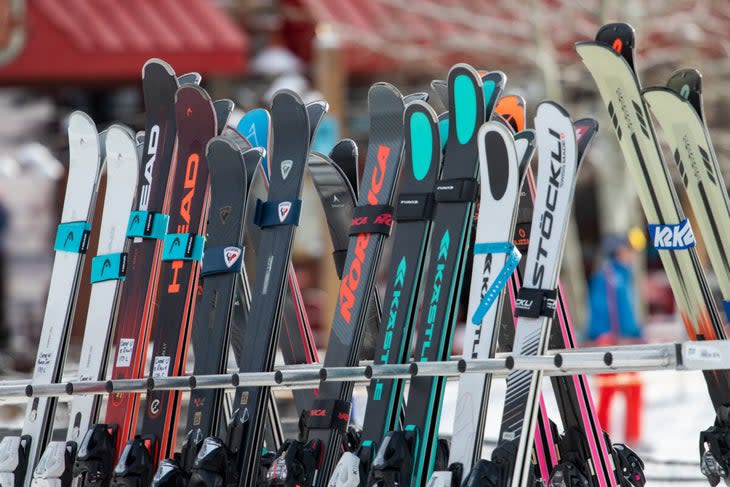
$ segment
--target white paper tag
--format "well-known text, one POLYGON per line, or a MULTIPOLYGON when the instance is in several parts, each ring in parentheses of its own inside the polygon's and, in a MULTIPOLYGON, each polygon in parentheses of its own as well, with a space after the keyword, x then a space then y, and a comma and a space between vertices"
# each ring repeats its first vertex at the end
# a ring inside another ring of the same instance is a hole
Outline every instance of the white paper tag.
POLYGON ((117 356, 116 365, 118 367, 130 367, 134 348, 135 339, 131 338, 125 338, 120 340, 117 356))
POLYGON ((152 374, 152 378, 163 378, 169 375, 170 356, 159 356, 154 358, 153 369, 152 374))

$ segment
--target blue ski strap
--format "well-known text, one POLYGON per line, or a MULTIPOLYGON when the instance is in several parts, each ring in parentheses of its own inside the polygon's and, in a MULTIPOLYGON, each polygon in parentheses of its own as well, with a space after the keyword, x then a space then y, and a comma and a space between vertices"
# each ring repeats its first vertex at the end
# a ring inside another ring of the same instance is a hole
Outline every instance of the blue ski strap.
POLYGON ((254 219, 254 223, 258 226, 262 228, 281 225, 299 225, 301 210, 301 200, 263 201, 257 198, 254 219))
POLYGON ((91 264, 91 273, 90 282, 93 283, 112 280, 124 280, 126 274, 127 254, 123 252, 119 253, 103 254, 93 257, 91 264))
POLYGON ((486 314, 494 302, 495 302, 519 263, 522 255, 512 242, 492 242, 490 243, 476 243, 474 247, 474 254, 485 254, 502 253, 507 255, 504 265, 495 279, 483 296, 471 320, 473 324, 477 325, 481 324, 486 314))
POLYGON ((87 249, 90 232, 90 224, 86 221, 74 221, 70 222, 63 222, 58 225, 54 246, 54 251, 61 251, 77 253, 84 253, 87 249))

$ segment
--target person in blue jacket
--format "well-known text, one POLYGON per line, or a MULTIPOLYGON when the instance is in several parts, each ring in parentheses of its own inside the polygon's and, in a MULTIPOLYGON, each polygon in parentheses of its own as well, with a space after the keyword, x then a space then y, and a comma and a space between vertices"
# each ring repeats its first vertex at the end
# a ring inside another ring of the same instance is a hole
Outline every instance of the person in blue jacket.
MULTIPOLYGON (((603 258, 600 265, 589 281, 589 317, 587 332, 589 341, 598 346, 622 345, 642 342, 642 329, 636 311, 636 303, 637 295, 634 282, 633 269, 636 257, 636 251, 625 234, 611 234, 604 238, 602 244, 603 258)), ((641 435, 642 387, 640 376, 635 372, 603 374, 598 376, 599 403, 598 408, 599 422, 605 430, 610 432, 610 414, 613 398, 617 393, 624 394, 626 401, 625 443, 631 446, 639 445, 641 435)))

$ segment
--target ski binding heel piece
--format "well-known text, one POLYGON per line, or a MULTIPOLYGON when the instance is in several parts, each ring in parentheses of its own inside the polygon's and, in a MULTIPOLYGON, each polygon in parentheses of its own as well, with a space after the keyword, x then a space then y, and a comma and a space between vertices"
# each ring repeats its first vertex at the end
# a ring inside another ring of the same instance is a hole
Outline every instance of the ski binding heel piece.
POLYGON ((620 487, 644 487, 646 480, 644 473, 644 463, 638 455, 630 448, 622 444, 614 444, 612 454, 614 462, 619 478, 620 487))
POLYGON ((73 467, 73 477, 82 476, 81 484, 85 487, 107 486, 111 477, 115 459, 115 448, 117 429, 116 425, 96 424, 87 431, 80 444, 73 467))
POLYGON ((148 487, 151 482, 154 464, 152 450, 154 440, 137 436, 126 444, 113 473, 111 487, 148 487))
POLYGON ((75 442, 69 442, 53 441, 48 444, 33 473, 33 477, 31 485, 34 487, 66 487, 71 485, 72 477, 72 467, 76 451, 76 446, 75 442))
POLYGON ((28 461, 29 447, 32 440, 29 435, 20 436, 4 437, 0 443, 0 485, 11 487, 22 487, 27 467, 28 461))
POLYGON ((367 484, 369 486, 392 487, 409 485, 414 468, 413 464, 419 440, 418 429, 408 427, 403 431, 395 431, 388 433, 378 451, 370 472, 367 484))
POLYGON ((176 460, 166 459, 159 464, 152 481, 152 487, 186 487, 188 482, 188 477, 176 460))
POLYGON ((360 487, 361 483, 360 468, 360 458, 352 452, 345 452, 341 457, 326 487, 360 487))

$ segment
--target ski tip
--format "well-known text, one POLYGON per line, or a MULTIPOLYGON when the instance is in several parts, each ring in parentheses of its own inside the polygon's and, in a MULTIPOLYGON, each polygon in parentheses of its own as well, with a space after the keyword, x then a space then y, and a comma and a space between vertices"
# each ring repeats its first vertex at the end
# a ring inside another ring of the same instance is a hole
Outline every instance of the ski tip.
POLYGON ((513 128, 516 132, 520 132, 526 128, 526 103, 523 97, 516 95, 507 95, 500 97, 495 107, 494 112, 504 118, 513 128))
POLYGON ((92 118, 86 113, 77 109, 69 115, 68 127, 69 133, 88 134, 92 134, 97 135, 98 133, 96 125, 92 118))
POLYGON ((175 94, 175 100, 176 104, 180 99, 180 95, 185 93, 196 94, 201 98, 212 103, 212 100, 209 94, 202 87, 195 85, 185 85, 178 88, 175 94))
POLYGON ((432 90, 436 95, 442 105, 447 108, 449 104, 448 95, 448 86, 446 80, 432 80, 430 86, 432 90))
POLYGON ((552 100, 545 100, 538 103, 536 110, 536 114, 543 113, 549 113, 549 111, 554 110, 564 117, 570 118, 570 114, 563 106, 556 102, 552 100))
POLYGON ((506 85, 507 81, 507 77, 505 73, 500 71, 492 71, 481 77, 482 83, 484 84, 490 81, 494 83, 497 87, 502 88, 506 85))
POLYGON ((200 84, 202 77, 200 73, 196 72, 190 72, 179 76, 177 79, 179 85, 190 84, 200 84))
POLYGON ((162 59, 153 57, 147 60, 144 64, 142 68, 142 79, 144 80, 149 69, 150 70, 163 70, 167 75, 171 77, 175 77, 175 72, 171 65, 162 59))
POLYGON ((209 158, 211 154, 217 150, 223 149, 226 150, 241 152, 239 148, 235 142, 228 137, 222 136, 224 135, 220 135, 212 138, 207 142, 205 151, 206 153, 206 157, 209 158))
POLYGON ((702 103, 702 76, 699 70, 692 68, 683 68, 673 73, 668 80, 666 86, 680 97, 688 101, 702 121, 704 121, 704 117, 702 103))
POLYGON ((290 103, 294 104, 299 105, 304 109, 306 114, 306 107, 300 95, 292 90, 286 89, 282 89, 277 91, 274 95, 272 102, 272 113, 276 111, 275 107, 280 104, 290 104, 290 103))
POLYGON ((374 99, 382 96, 386 96, 392 98, 393 102, 398 103, 402 106, 404 106, 403 96, 399 89, 390 83, 386 82, 375 82, 370 88, 368 94, 368 100, 370 104, 374 99))
POLYGON ((426 92, 417 92, 404 96, 404 103, 407 105, 416 101, 420 101, 427 102, 429 99, 429 94, 426 92))
POLYGON ((136 154, 134 135, 130 128, 121 124, 115 124, 106 129, 105 146, 105 152, 108 158, 111 154, 116 154, 118 158, 122 154, 129 153, 136 154))
POLYGON ((421 181, 435 179, 438 166, 441 157, 440 144, 440 139, 437 116, 433 108, 424 101, 416 100, 407 105, 404 118, 405 124, 406 145, 410 162, 411 173, 416 181, 421 181))
POLYGON ((329 109, 330 108, 329 103, 325 100, 315 100, 317 101, 313 101, 306 104, 308 110, 312 107, 316 107, 321 111, 326 113, 329 109))

